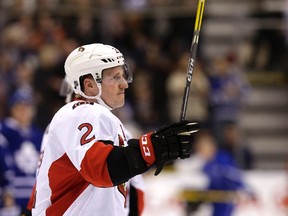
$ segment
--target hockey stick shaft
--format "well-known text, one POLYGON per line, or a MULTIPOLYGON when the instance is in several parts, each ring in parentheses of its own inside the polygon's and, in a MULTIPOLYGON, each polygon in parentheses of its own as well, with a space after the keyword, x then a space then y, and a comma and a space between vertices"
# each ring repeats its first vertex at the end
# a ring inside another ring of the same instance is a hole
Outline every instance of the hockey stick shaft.
POLYGON ((199 38, 202 21, 203 14, 204 12, 205 0, 198 0, 198 3, 196 16, 194 28, 192 44, 191 45, 189 60, 187 72, 186 83, 184 91, 180 118, 180 122, 184 121, 185 119, 187 108, 188 100, 190 89, 192 79, 192 75, 194 67, 195 61, 199 38))

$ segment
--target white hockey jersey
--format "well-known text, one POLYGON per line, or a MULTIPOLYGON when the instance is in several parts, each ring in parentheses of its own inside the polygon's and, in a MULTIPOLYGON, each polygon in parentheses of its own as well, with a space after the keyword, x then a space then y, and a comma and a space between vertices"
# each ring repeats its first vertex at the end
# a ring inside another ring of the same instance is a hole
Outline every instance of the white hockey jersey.
POLYGON ((125 184, 114 187, 110 178, 106 163, 106 159, 113 148, 109 143, 118 146, 125 146, 127 141, 124 128, 120 120, 106 108, 96 103, 81 101, 74 101, 61 108, 54 116, 49 127, 47 137, 45 149, 37 177, 36 188, 32 215, 51 215, 56 216, 60 215, 79 216, 121 216, 125 215, 124 204, 125 206, 125 184))

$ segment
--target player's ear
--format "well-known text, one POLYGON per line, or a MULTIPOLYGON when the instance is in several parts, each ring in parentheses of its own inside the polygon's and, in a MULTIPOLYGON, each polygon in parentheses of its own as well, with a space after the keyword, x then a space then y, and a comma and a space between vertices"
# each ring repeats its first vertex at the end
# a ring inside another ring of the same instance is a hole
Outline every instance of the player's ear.
POLYGON ((87 84, 85 85, 89 88, 93 88, 93 84, 91 79, 87 79, 84 81, 84 85, 87 84), (85 84, 85 82, 86 82, 86 83, 85 84))
POLYGON ((98 88, 95 81, 91 78, 86 78, 83 80, 84 88, 85 86, 85 90, 88 94, 91 93, 89 94, 94 95, 96 90, 98 93, 98 88))

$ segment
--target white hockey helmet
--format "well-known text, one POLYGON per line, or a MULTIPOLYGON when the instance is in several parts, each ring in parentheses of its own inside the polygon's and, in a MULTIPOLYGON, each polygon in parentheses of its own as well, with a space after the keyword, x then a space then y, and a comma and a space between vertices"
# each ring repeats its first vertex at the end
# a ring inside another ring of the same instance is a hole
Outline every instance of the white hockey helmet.
POLYGON ((102 72, 105 68, 106 69, 118 66, 123 66, 124 70, 125 78, 128 83, 132 82, 132 76, 125 63, 123 55, 120 51, 112 46, 99 43, 93 43, 95 44, 84 45, 77 48, 70 53, 65 62, 64 67, 66 75, 71 86, 75 94, 79 94, 87 98, 91 98, 84 94, 84 93, 81 89, 80 82, 80 78, 85 75, 91 74, 99 87, 100 87, 100 92, 95 99, 100 99, 101 94, 102 72))

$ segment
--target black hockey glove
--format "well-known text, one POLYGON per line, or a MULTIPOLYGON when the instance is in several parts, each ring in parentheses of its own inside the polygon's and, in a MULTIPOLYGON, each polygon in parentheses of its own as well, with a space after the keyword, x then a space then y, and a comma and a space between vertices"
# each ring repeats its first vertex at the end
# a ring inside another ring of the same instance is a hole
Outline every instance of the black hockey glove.
POLYGON ((190 156, 192 146, 195 134, 199 129, 198 123, 194 123, 185 121, 185 122, 176 123, 159 129, 155 133, 151 135, 151 138, 156 156, 156 170, 155 175, 159 174, 163 168, 166 162, 180 158, 181 159, 189 158, 190 156))
POLYGON ((142 156, 148 166, 155 164, 157 169, 156 170, 155 175, 159 174, 163 168, 166 162, 180 158, 180 159, 184 159, 190 157, 190 153, 193 141, 195 134, 199 129, 198 123, 194 123, 185 121, 183 122, 177 123, 161 128, 155 132, 149 133, 142 136, 139 141, 142 156))

